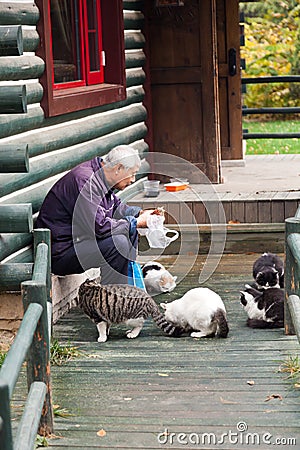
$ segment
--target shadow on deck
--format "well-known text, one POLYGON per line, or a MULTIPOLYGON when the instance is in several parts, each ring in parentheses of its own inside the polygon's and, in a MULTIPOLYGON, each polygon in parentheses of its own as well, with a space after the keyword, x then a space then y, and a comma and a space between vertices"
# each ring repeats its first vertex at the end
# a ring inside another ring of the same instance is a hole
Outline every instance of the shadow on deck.
MULTIPOLYGON (((246 318, 239 302, 239 291, 246 282, 251 282, 251 269, 255 255, 224 255, 216 271, 206 284, 221 295, 227 307, 230 330, 228 339, 195 339, 184 337, 178 339, 165 337, 150 319, 137 339, 129 340, 124 337, 124 327, 112 327, 110 339, 104 344, 98 344, 95 326, 77 310, 72 311, 54 326, 54 337, 64 344, 70 343, 77 346, 86 353, 86 357, 80 357, 60 367, 53 367, 52 374, 54 402, 69 410, 74 416, 55 420, 55 434, 59 437, 49 440, 50 447, 57 450, 86 450, 90 448, 119 449, 179 449, 183 448, 266 449, 272 445, 278 448, 300 448, 299 412, 299 394, 278 370, 282 362, 300 353, 297 338, 284 336, 283 330, 251 330, 245 326, 246 318)), ((183 292, 198 285, 198 277, 203 258, 199 257, 192 270, 171 294, 165 294, 156 300, 163 301, 178 298, 183 292)))

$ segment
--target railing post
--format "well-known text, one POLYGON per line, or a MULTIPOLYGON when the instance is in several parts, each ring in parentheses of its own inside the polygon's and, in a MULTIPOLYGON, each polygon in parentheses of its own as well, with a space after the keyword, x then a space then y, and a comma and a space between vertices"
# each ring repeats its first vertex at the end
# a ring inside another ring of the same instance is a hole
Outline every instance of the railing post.
POLYGON ((48 248, 47 269, 46 286, 47 284, 47 306, 48 322, 49 342, 49 346, 51 341, 52 329, 52 296, 51 273, 51 237, 50 230, 41 228, 42 229, 34 229, 34 255, 36 255, 36 251, 38 244, 43 243, 47 244, 48 248))
POLYGON ((295 331, 292 320, 288 305, 288 299, 291 294, 295 294, 299 295, 299 287, 296 280, 300 280, 300 269, 295 263, 294 258, 290 249, 287 241, 290 234, 295 233, 300 233, 300 217, 295 217, 285 219, 285 253, 286 257, 285 262, 285 296, 284 313, 285 321, 284 319, 285 331, 286 335, 294 335, 295 331))
POLYGON ((2 419, 2 427, 0 433, 0 444, 1 450, 13 450, 12 432, 11 428, 10 405, 10 397, 8 384, 0 382, 0 416, 2 419))
POLYGON ((43 243, 47 244, 49 250, 48 251, 48 255, 47 262, 48 260, 47 277, 46 283, 47 285, 47 301, 52 302, 51 280, 51 245, 50 230, 48 229, 44 229, 40 228, 42 229, 35 229, 34 232, 34 256, 36 253, 36 249, 39 243, 43 243))
POLYGON ((50 435, 53 431, 53 420, 52 395, 50 365, 49 337, 48 330, 47 297, 47 290, 45 284, 30 280, 21 284, 24 309, 25 311, 30 303, 33 302, 41 304, 43 308, 43 312, 37 326, 32 344, 31 349, 28 353, 27 368, 27 376, 28 390, 34 381, 43 381, 46 385, 47 390, 39 428, 39 434, 45 436, 50 435))

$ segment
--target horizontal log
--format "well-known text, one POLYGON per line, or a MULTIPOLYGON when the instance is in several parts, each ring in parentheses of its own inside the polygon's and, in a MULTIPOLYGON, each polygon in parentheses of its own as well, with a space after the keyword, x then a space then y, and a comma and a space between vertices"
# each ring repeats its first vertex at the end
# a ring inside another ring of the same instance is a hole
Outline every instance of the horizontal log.
POLYGON ((32 278, 33 268, 33 263, 14 263, 10 264, 0 264, 0 292, 15 291, 20 291, 22 282, 30 280, 32 278))
POLYGON ((130 49, 134 49, 143 48, 145 44, 145 38, 141 32, 137 31, 125 31, 124 39, 125 43, 125 48, 126 50, 130 49))
POLYGON ((10 85, 12 86, 0 86, 0 114, 21 113, 27 113, 26 85, 16 86, 10 85))
MULTIPOLYGON (((20 203, 32 202, 33 213, 38 211, 48 190, 61 175, 64 170, 68 170, 81 162, 97 156, 106 154, 112 147, 122 144, 131 144, 144 138, 147 132, 147 127, 142 123, 117 132, 81 146, 81 152, 75 151, 72 147, 55 153, 55 155, 50 154, 43 158, 43 166, 32 161, 31 164, 31 170, 34 175, 29 176, 23 175, 21 180, 19 177, 18 183, 10 183, 11 194, 7 199, 6 197, 0 198, 0 204, 4 204, 13 202, 20 203), (31 189, 19 190, 21 185, 28 186, 32 186, 31 189), (33 186, 38 181, 42 181, 37 186, 33 186), (35 167, 37 171, 35 174, 35 167)), ((0 175, 0 184, 4 185, 3 177, 6 175, 0 175)), ((7 176, 6 182, 10 181, 7 176)))
MULTIPOLYGON (((39 132, 27 137, 26 141, 29 147, 29 153, 30 157, 44 154, 56 150, 68 147, 78 144, 86 144, 90 141, 132 125, 138 122, 144 121, 146 117, 146 109, 141 105, 134 105, 127 108, 113 110, 104 115, 99 114, 92 116, 88 116, 78 125, 77 121, 64 123, 58 129, 54 128, 48 129, 41 129, 39 132)), ((13 143, 17 144, 19 140, 24 142, 24 137, 19 139, 14 139, 13 143)), ((1 195, 5 195, 9 191, 4 188, 1 195)))
MULTIPOLYGON (((0 117, 0 137, 4 137, 13 134, 13 130, 20 133, 29 129, 39 128, 43 123, 43 113, 42 109, 30 108, 26 116, 20 117, 12 116, 9 121, 5 120, 0 117), (32 122, 32 128, 29 126, 32 122), (28 116, 31 118, 27 120, 28 116)), ((52 130, 50 136, 45 137, 45 130, 41 127, 39 131, 27 136, 26 141, 29 147, 29 156, 32 157, 54 150, 59 149, 63 146, 61 140, 57 138, 57 130, 52 130)), ((134 103, 141 103, 144 97, 144 91, 141 86, 135 87, 127 88, 127 99, 123 102, 119 102, 115 105, 109 108, 101 108, 93 109, 94 115, 102 113, 100 112, 115 111, 123 107, 129 106, 134 103)), ((78 112, 67 115, 68 123, 65 116, 63 118, 66 122, 64 126, 64 132, 60 134, 63 140, 65 135, 69 135, 69 132, 65 132, 71 124, 71 120, 85 118, 88 125, 89 119, 94 117, 92 116, 87 117, 86 111, 78 111, 78 112)), ((44 121, 50 126, 58 124, 62 125, 62 117, 53 117, 44 121)), ((82 134, 82 139, 78 141, 71 140, 67 145, 71 145, 77 142, 83 142, 90 139, 88 130, 92 128, 87 125, 87 133, 82 134)), ((11 142, 15 144, 24 143, 24 137, 15 137, 11 142)), ((99 121, 94 131, 95 131, 94 137, 98 137, 101 125, 99 121)), ((86 128, 86 125, 82 126, 82 130, 86 128)), ((80 133, 76 133, 77 138, 80 133)), ((29 87, 29 95, 31 95, 29 87)), ((100 117, 96 120, 100 121, 100 117)))
POLYGON ((0 81, 15 81, 40 78, 39 77, 43 74, 45 65, 43 60, 40 57, 34 56, 23 55, 19 57, 8 57, 10 56, 0 58, 0 81))
MULTIPOLYGON (((32 244, 33 240, 33 235, 30 233, 22 233, 4 234, 4 233, 0 235, 0 261, 4 260, 4 259, 23 248, 32 244)), ((25 261, 16 259, 11 262, 30 262, 34 261, 32 256, 28 261, 26 255, 25 261)), ((31 252, 32 255, 32 249, 31 252)))
MULTIPOLYGON (((44 113, 40 105, 32 108, 28 109, 27 114, 11 115, 8 120, 7 115, 0 115, 0 138, 15 135, 26 131, 31 130, 38 128, 43 124, 44 120, 44 113)), ((30 148, 29 153, 30 155, 30 148)))
POLYGON ((15 145, 11 144, 0 144, 0 173, 9 173, 28 172, 29 168, 28 145, 26 144, 15 145))
POLYGON ((19 56, 23 54, 23 44, 22 27, 19 25, 15 25, 11 26, 0 26, 0 56, 19 56))
POLYGON ((144 2, 141 0, 124 0, 123 3, 123 9, 126 10, 131 10, 129 11, 135 10, 139 10, 139 11, 143 9, 144 7, 144 2))
POLYGON ((142 69, 136 68, 138 69, 126 69, 126 81, 127 87, 133 86, 136 85, 141 85, 145 82, 146 76, 144 70, 142 69))
POLYGON ((13 232, 22 233, 31 232, 33 229, 32 206, 29 202, 24 204, 10 204, 0 205, 0 233, 15 233, 13 232))
POLYGON ((124 11, 124 28, 130 30, 139 30, 143 27, 144 21, 144 15, 139 11, 124 11))
POLYGON ((24 52, 34 52, 37 48, 39 44, 39 36, 36 30, 26 29, 24 29, 23 32, 23 42, 24 52))
POLYGON ((15 253, 10 254, 4 261, 4 263, 32 263, 34 260, 33 252, 33 248, 34 247, 30 246, 29 247, 25 247, 21 248, 15 253))
POLYGON ((37 82, 32 83, 28 82, 29 83, 24 83, 26 84, 27 102, 28 106, 30 104, 40 103, 41 100, 43 96, 43 89, 41 84, 37 82))
POLYGON ((134 51, 129 51, 125 52, 125 58, 126 68, 143 67, 145 63, 146 59, 145 54, 143 50, 132 50, 134 51))
MULTIPOLYGON (((10 194, 28 186, 30 186, 43 180, 68 170, 80 163, 85 161, 97 155, 104 155, 109 149, 113 147, 115 141, 114 137, 108 136, 89 143, 82 144, 80 153, 69 147, 53 154, 49 153, 46 157, 32 159, 30 163, 31 168, 29 174, 18 174, 13 179, 8 175, 0 175, 0 183, 2 187, 1 191, 3 196, 10 194)), ((145 128, 144 124, 130 130, 131 135, 136 134, 139 139, 145 136, 145 128)), ((121 141, 117 140, 118 143, 125 143, 121 141)))
MULTIPOLYGON (((142 103, 145 93, 142 86, 132 86, 127 89, 127 96, 126 100, 109 105, 105 105, 95 108, 89 109, 89 117, 104 112, 114 111, 136 103, 142 103)), ((27 141, 29 145, 29 153, 30 157, 36 156, 52 150, 61 148, 59 141, 55 140, 54 144, 49 142, 47 146, 43 145, 44 140, 42 134, 45 132, 41 128, 41 137, 36 137, 38 136, 35 132, 34 136, 28 136, 27 141)), ((72 120, 85 119, 87 118, 87 111, 81 110, 62 116, 47 118, 45 121, 45 125, 49 126, 53 126, 57 124, 62 125, 63 123, 70 124, 72 120)), ((16 137, 13 142, 23 141, 22 138, 16 137)), ((0 134, 1 132, 1 126, 0 128, 0 134)))
POLYGON ((18 24, 25 25, 34 25, 38 22, 39 16, 39 11, 37 7, 33 1, 29 2, 0 2, 0 25, 14 25, 18 24))
MULTIPOLYGON (((6 116, 0 116, 0 138, 18 134, 29 130, 36 129, 46 124, 50 126, 69 120, 74 120, 87 116, 86 111, 79 111, 63 116, 48 118, 46 123, 44 119, 44 112, 40 106, 36 106, 36 107, 28 109, 26 116, 22 115, 22 116, 15 115, 11 116, 9 122, 6 116)), ((142 86, 134 86, 127 89, 127 97, 124 101, 116 103, 116 104, 103 106, 89 110, 89 114, 99 114, 99 113, 117 109, 135 103, 141 103, 144 97, 144 91, 142 86)), ((36 142, 36 133, 30 143, 28 140, 29 148, 29 153, 31 157, 42 153, 49 150, 45 146, 41 146, 40 142, 36 142)), ((34 85, 27 83, 28 91, 27 95, 28 99, 28 103, 36 103, 32 101, 43 94, 41 86, 29 87, 34 85)), ((13 142, 24 142, 23 138, 14 139, 13 142)), ((6 58, 0 58, 0 73, 1 71, 1 60, 6 59, 6 58)), ((40 133, 43 133, 42 128, 40 133)))

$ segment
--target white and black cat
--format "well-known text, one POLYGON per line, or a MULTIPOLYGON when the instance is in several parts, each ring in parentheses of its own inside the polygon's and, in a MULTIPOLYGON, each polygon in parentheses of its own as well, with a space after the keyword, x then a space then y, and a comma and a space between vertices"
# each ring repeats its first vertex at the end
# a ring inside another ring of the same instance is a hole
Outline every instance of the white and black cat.
POLYGON ((165 316, 166 320, 183 329, 187 332, 191 332, 190 337, 212 337, 216 335, 223 338, 227 337, 229 330, 226 314, 225 306, 220 296, 216 293, 208 288, 202 287, 198 287, 188 291, 180 298, 169 303, 161 303, 160 305, 165 311, 165 316))
POLYGON ((109 329, 112 324, 127 323, 132 329, 127 332, 127 338, 136 338, 139 334, 143 326, 145 319, 151 316, 157 325, 167 334, 171 336, 179 336, 183 330, 167 321, 164 316, 160 311, 158 306, 152 298, 143 290, 134 286, 113 284, 109 285, 101 285, 98 279, 88 280, 81 284, 78 291, 78 295, 74 300, 72 306, 78 306, 97 326, 99 334, 98 342, 106 342, 109 333, 109 329))
POLYGON ((260 291, 246 284, 245 286, 245 290, 241 291, 241 295, 240 300, 242 305, 248 316, 247 325, 252 328, 280 328, 284 326, 284 290, 276 287, 270 287, 267 289, 263 289, 260 291))
POLYGON ((279 288, 284 286, 284 264, 282 260, 278 255, 271 253, 264 253, 254 262, 253 267, 253 276, 256 283, 258 289, 279 288))
POLYGON ((152 261, 143 265, 142 270, 145 286, 148 293, 152 294, 157 294, 165 292, 169 292, 173 291, 176 285, 177 276, 173 276, 163 265, 156 261, 152 261))

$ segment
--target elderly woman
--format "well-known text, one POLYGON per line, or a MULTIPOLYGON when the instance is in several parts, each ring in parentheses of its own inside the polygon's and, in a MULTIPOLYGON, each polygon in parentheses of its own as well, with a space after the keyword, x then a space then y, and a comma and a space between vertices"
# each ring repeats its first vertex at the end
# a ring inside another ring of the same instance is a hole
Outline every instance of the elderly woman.
POLYGON ((98 157, 77 166, 56 182, 47 195, 40 210, 36 226, 40 228, 49 228, 51 232, 52 273, 59 275, 65 275, 75 273, 81 273, 90 268, 95 267, 101 267, 101 280, 103 284, 113 283, 126 284, 128 280, 128 262, 135 259, 138 239, 137 227, 146 227, 147 216, 151 211, 143 211, 138 207, 131 207, 122 202, 114 193, 114 189, 121 190, 133 183, 141 162, 137 151, 129 145, 121 145, 112 149, 103 159, 98 157))

